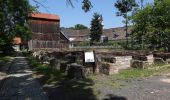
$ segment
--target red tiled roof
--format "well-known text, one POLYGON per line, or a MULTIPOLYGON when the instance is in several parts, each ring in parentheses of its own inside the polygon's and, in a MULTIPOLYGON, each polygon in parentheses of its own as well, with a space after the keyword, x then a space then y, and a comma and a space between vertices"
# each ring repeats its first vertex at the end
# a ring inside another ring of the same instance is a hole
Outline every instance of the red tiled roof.
POLYGON ((50 14, 42 13, 31 13, 33 14, 29 14, 29 18, 36 18, 43 19, 56 20, 60 20, 59 16, 54 14, 50 14))
POLYGON ((16 44, 21 44, 21 38, 20 37, 16 37, 13 39, 13 43, 16 44))

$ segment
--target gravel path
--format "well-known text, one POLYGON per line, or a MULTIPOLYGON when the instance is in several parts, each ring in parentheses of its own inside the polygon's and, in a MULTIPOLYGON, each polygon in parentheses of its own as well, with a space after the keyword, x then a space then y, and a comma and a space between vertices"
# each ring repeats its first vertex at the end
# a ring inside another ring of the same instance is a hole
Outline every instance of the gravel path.
POLYGON ((120 88, 122 89, 117 89, 113 90, 107 89, 101 91, 102 93, 102 94, 106 95, 105 99, 103 100, 170 100, 170 77, 163 75, 165 76, 156 76, 145 79, 140 79, 132 80, 127 86, 120 88))
POLYGON ((0 89, 0 100, 48 100, 47 96, 46 95, 43 91, 39 84, 32 76, 32 72, 27 64, 27 63, 24 57, 20 56, 16 56, 14 60, 12 66, 11 66, 8 74, 3 81, 3 83, 0 89))

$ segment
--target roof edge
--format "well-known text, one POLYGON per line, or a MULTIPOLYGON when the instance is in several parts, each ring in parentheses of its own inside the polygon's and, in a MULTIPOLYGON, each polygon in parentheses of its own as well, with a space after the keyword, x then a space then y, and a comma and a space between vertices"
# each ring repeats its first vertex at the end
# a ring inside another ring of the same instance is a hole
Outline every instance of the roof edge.
POLYGON ((31 13, 27 15, 29 16, 27 17, 31 18, 40 19, 53 20, 59 21, 60 19, 60 17, 58 15, 45 13, 31 13))

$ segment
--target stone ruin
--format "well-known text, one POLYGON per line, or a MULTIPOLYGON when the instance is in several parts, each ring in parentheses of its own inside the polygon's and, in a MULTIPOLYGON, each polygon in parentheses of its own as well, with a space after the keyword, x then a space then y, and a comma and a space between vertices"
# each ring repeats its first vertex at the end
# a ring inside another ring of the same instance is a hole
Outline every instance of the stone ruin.
POLYGON ((85 78, 86 75, 85 74, 86 71, 85 66, 80 65, 76 63, 73 63, 68 65, 68 69, 67 76, 72 79, 72 78, 79 79, 85 78))
POLYGON ((84 58, 83 60, 84 56, 84 52, 80 51, 73 52, 75 51, 69 52, 50 52, 40 51, 36 51, 38 52, 34 52, 32 55, 38 59, 43 63, 45 63, 49 64, 52 69, 57 70, 63 72, 68 72, 68 76, 70 76, 70 78, 73 78, 70 73, 72 73, 72 75, 76 78, 80 78, 80 76, 83 78, 85 76, 84 72, 85 74, 84 67, 82 66, 84 63, 84 58), (81 70, 82 70, 81 73, 78 72, 81 70), (78 74, 82 74, 80 75, 78 74), (73 71, 74 70, 76 71, 73 71))
POLYGON ((98 61, 97 64, 98 62, 97 66, 98 65, 97 69, 98 73, 102 74, 111 75, 117 73, 118 73, 118 71, 122 69, 126 69, 130 67, 130 62, 132 59, 132 57, 131 56, 117 53, 116 54, 114 53, 108 53, 110 54, 104 53, 99 53, 101 52, 97 53, 97 57, 98 61))
POLYGON ((154 63, 157 64, 170 64, 170 53, 154 53, 154 63))
POLYGON ((150 65, 152 65, 154 63, 154 59, 152 54, 150 53, 143 53, 139 52, 141 53, 135 52, 114 52, 106 53, 108 52, 101 53, 103 52, 99 52, 97 53, 98 57, 97 55, 98 63, 97 61, 98 65, 97 63, 98 67, 97 68, 98 73, 109 75, 113 74, 118 73, 118 71, 123 69, 127 69, 131 67, 138 68, 142 68, 142 69, 147 66, 150 65))
POLYGON ((144 68, 149 66, 153 64, 154 64, 154 59, 153 54, 141 54, 143 55, 139 54, 141 55, 138 54, 137 55, 133 55, 132 58, 131 63, 131 67, 136 68, 144 69, 144 68))
POLYGON ((77 51, 57 52, 51 52, 39 51, 33 53, 33 56, 41 60, 43 64, 44 63, 48 63, 51 67, 53 69, 58 70, 62 72, 67 72, 70 77, 81 78, 85 77, 87 74, 91 74, 93 73, 111 75, 117 73, 118 73, 119 70, 130 68, 130 67, 143 69, 153 64, 162 63, 170 63, 170 53, 160 53, 140 52, 126 52, 128 51, 121 52, 123 51, 118 52, 114 51, 115 52, 95 52, 95 63, 89 63, 89 64, 84 62, 84 51, 77 51), (70 76, 72 72, 73 75, 74 76, 71 76, 70 76))

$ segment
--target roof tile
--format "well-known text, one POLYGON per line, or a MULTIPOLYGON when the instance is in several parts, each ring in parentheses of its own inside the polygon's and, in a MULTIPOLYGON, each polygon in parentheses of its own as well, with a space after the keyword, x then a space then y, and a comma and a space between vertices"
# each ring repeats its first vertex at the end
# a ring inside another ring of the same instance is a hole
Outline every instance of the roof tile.
POLYGON ((42 13, 31 13, 30 15, 29 13, 29 18, 34 18, 43 19, 56 20, 60 20, 59 16, 54 14, 50 14, 42 13))

